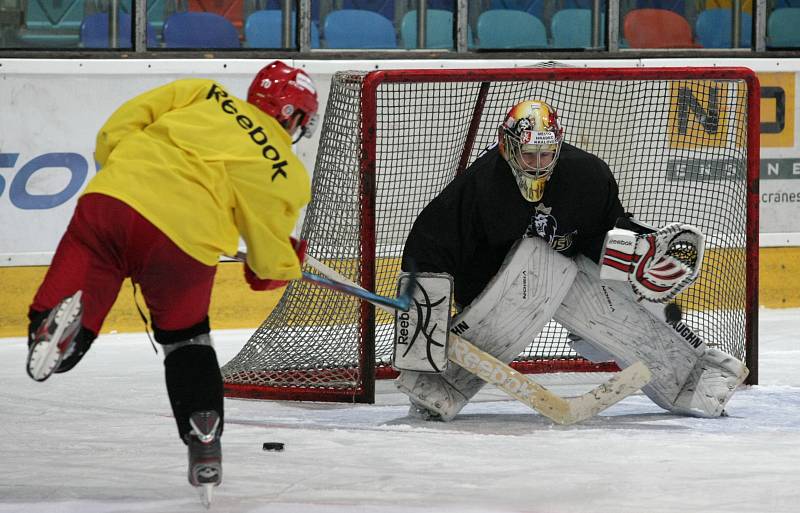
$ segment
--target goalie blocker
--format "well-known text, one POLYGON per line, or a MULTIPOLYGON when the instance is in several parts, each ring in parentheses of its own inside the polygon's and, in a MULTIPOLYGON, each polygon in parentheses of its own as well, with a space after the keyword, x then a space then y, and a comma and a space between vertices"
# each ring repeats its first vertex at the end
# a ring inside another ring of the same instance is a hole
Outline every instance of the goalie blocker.
MULTIPOLYGON (((450 329, 450 315, 453 292, 453 278, 446 274, 424 273, 415 273, 416 284, 414 288, 409 311, 395 311, 396 323, 393 360, 393 366, 397 369, 437 373, 445 370, 448 362, 448 336, 450 329)), ((398 281, 398 294, 407 288, 409 280, 413 279, 410 273, 402 273, 398 281)))

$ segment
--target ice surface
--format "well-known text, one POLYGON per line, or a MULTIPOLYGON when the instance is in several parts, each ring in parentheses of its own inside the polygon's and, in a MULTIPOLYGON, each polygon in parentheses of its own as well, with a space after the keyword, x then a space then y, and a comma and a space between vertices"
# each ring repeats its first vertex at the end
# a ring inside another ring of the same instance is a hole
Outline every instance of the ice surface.
MULTIPOLYGON (((800 490, 797 476, 800 456, 800 310, 760 310, 760 386, 741 388, 728 405, 729 417, 712 420, 680 417, 665 413, 640 394, 627 398, 595 418, 575 426, 558 426, 494 389, 485 390, 452 423, 428 423, 407 417, 407 400, 388 382, 379 382, 376 405, 364 405, 226 400, 226 426, 223 438, 224 483, 216 492, 211 511, 241 513, 394 513, 453 512, 620 513, 701 512, 794 513, 800 511, 800 490), (261 446, 266 441, 285 442, 284 452, 263 452, 261 446)), ((161 356, 154 354, 144 334, 102 335, 78 367, 39 384, 30 380, 24 372, 25 346, 23 339, 0 339, 0 513, 203 512, 197 492, 187 484, 185 447, 178 439, 164 385, 161 356)), ((223 364, 238 351, 250 332, 222 331, 213 333, 223 364)), ((592 385, 564 386, 555 378, 546 383, 560 394, 573 395, 592 385)))

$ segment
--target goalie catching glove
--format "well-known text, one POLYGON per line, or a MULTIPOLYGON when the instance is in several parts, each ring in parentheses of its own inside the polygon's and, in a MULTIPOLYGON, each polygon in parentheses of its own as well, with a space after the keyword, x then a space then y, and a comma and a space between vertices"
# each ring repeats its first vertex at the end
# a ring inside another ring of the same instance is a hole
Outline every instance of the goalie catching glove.
POLYGON ((628 281, 635 293, 639 298, 658 303, 668 302, 673 299, 696 280, 699 275, 703 256, 705 239, 702 233, 692 225, 680 223, 673 223, 657 230, 630 218, 619 218, 616 227, 607 233, 600 261, 600 279, 628 281))

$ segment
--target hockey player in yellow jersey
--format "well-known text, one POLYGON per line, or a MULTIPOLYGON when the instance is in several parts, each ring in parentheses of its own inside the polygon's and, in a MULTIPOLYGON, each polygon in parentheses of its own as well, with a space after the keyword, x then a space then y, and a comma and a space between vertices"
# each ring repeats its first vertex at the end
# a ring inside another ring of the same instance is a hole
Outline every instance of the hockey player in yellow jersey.
POLYGON ((235 97, 223 85, 208 79, 180 79, 139 95, 117 108, 97 134, 95 157, 101 168, 82 195, 45 278, 30 307, 28 374, 38 382, 73 368, 91 346, 126 277, 140 287, 150 313, 155 339, 163 348, 167 389, 181 440, 189 446, 189 482, 203 487, 209 501, 212 487, 221 483, 221 437, 223 421, 223 383, 211 338, 208 311, 215 270, 220 256, 236 254, 241 236, 248 248, 244 277, 255 291, 275 288, 300 277, 304 246, 290 238, 301 209, 310 201, 310 175, 292 150, 292 144, 313 129, 318 103, 315 85, 305 72, 276 60, 262 69, 253 80, 246 100, 235 97))

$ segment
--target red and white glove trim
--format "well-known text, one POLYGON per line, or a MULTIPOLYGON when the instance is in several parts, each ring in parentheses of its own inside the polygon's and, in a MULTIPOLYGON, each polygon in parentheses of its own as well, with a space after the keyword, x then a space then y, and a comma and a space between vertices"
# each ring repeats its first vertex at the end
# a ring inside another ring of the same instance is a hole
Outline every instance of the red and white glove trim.
POLYGON ((699 275, 704 249, 705 238, 699 230, 693 226, 680 223, 674 223, 652 233, 640 234, 626 229, 614 228, 608 232, 600 262, 600 279, 628 281, 634 291, 640 298, 660 303, 672 300, 696 280, 699 275))

